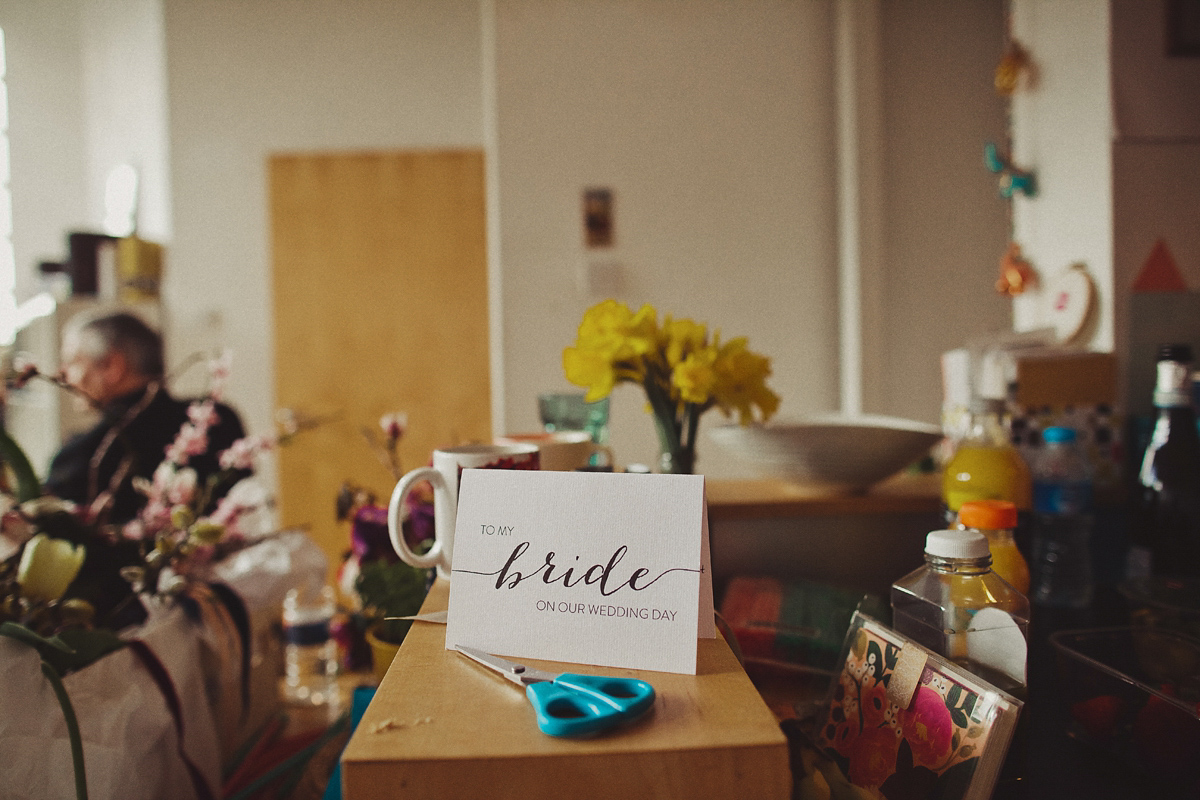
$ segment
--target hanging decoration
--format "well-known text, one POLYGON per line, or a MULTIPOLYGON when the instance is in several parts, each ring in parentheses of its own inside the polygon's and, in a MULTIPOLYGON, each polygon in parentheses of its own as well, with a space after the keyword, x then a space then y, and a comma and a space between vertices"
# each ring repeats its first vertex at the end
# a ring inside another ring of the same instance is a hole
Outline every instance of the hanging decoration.
POLYGON ((1010 38, 1004 53, 995 70, 994 83, 996 92, 1001 96, 1010 97, 1020 88, 1021 79, 1024 75, 1025 88, 1032 88, 1036 73, 1034 64, 1027 50, 1018 42, 1014 39, 1010 38))
POLYGON ((1034 197, 1037 192, 1036 176, 1032 171, 1019 168, 1013 164, 1007 155, 1001 153, 992 141, 985 144, 984 155, 984 162, 989 171, 1000 175, 999 186, 1000 194, 1006 198, 1011 198, 1018 193, 1028 197, 1034 197))
POLYGON ((1010 242, 1004 255, 1000 261, 1000 276, 995 286, 997 292, 1012 297, 1019 295, 1037 284, 1037 275, 1031 263, 1023 257, 1020 245, 1015 242, 1010 242))

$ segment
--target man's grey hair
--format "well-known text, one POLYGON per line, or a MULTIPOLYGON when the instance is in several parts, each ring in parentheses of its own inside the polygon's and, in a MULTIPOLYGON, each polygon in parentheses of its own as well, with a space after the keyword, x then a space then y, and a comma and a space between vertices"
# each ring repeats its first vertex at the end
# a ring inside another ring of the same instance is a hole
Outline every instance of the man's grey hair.
POLYGON ((165 373, 163 343, 160 335, 136 315, 128 312, 116 312, 79 320, 80 324, 75 329, 80 349, 92 358, 101 358, 113 352, 120 352, 137 374, 150 379, 162 379, 165 373))

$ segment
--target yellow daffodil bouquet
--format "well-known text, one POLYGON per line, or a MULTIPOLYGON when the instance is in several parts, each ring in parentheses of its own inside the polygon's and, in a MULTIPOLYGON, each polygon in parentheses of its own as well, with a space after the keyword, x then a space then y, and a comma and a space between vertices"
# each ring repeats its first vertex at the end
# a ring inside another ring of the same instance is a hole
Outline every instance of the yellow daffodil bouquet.
POLYGON ((563 365, 568 381, 588 389, 586 400, 591 403, 608 395, 618 383, 637 383, 644 389, 660 440, 663 472, 691 473, 694 467, 696 435, 701 414, 716 406, 729 417, 736 411, 740 424, 746 425, 755 420, 755 408, 760 422, 769 419, 778 408, 779 398, 765 383, 771 371, 769 358, 749 350, 744 336, 722 343, 719 330, 710 334, 706 326, 689 319, 664 318, 660 326, 655 307, 644 304, 636 313, 624 304, 610 298, 585 311, 574 346, 563 349, 563 365))

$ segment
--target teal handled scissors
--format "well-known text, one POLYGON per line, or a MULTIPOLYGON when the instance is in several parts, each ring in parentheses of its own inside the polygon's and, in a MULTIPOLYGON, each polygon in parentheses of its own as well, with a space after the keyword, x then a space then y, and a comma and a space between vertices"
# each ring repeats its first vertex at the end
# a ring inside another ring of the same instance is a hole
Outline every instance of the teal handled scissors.
POLYGON ((655 690, 649 683, 635 679, 584 675, 571 673, 552 673, 513 662, 470 647, 455 646, 459 652, 499 673, 512 682, 525 687, 527 697, 535 710, 539 729, 546 734, 561 737, 585 736, 599 733, 638 717, 651 708, 655 699, 655 690))

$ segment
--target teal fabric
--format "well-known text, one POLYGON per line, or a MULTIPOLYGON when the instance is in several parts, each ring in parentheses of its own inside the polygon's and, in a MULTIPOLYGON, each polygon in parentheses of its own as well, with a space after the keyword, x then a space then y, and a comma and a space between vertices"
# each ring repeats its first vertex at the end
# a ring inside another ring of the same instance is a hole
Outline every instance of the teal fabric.
MULTIPOLYGON (((358 687, 353 691, 350 721, 352 734, 357 727, 376 690, 374 687, 358 687)), ((342 796, 341 771, 341 763, 339 759, 321 800, 341 800, 342 796)))

